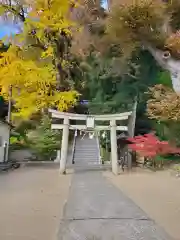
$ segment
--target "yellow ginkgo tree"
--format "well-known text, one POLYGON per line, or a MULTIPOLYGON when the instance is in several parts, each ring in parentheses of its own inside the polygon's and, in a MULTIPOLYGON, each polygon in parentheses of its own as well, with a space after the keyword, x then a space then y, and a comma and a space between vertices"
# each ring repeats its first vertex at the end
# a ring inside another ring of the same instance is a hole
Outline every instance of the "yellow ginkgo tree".
POLYGON ((68 82, 68 77, 65 73, 69 63, 67 57, 69 49, 69 42, 71 38, 71 29, 76 27, 70 18, 72 9, 76 7, 74 1, 64 0, 32 0, 30 1, 17 1, 12 1, 11 5, 0 3, 1 14, 3 15, 9 13, 19 19, 23 25, 21 33, 16 35, 11 41, 11 45, 7 51, 0 54, 0 78, 1 94, 8 99, 9 95, 9 89, 11 89, 12 94, 11 95, 15 108, 14 114, 22 118, 28 118, 34 113, 49 107, 55 107, 61 111, 67 110, 71 106, 75 104, 78 94, 71 86, 68 82), (28 9, 26 14, 24 14, 24 9, 28 9))

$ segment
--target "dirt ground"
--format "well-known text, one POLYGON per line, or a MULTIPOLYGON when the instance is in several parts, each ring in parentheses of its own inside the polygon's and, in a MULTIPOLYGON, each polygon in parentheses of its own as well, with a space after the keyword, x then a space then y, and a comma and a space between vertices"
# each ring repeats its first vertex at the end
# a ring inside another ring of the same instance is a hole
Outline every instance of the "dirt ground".
POLYGON ((72 174, 68 174, 65 176, 60 176, 58 169, 52 168, 44 168, 24 167, 26 168, 19 169, 12 172, 0 174, 0 239, 5 240, 54 240, 58 230, 63 211, 64 205, 68 197, 69 188, 72 174))
POLYGON ((104 175, 107 178, 130 198, 142 209, 148 214, 150 218, 154 220, 157 224, 164 228, 167 233, 177 240, 180 240, 180 178, 175 177, 170 170, 157 172, 152 172, 147 170, 137 169, 131 173, 123 173, 119 176, 115 176, 109 172, 105 172, 104 175))

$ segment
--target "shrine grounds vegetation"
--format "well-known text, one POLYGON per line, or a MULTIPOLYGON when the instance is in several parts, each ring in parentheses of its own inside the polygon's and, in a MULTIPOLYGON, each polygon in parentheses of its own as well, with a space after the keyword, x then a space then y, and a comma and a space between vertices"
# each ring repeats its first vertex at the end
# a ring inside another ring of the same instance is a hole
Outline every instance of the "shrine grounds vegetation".
MULTIPOLYGON (((104 113, 116 113, 131 110, 135 101, 137 101, 137 113, 135 135, 143 135, 155 131, 159 141, 167 141, 174 146, 180 146, 180 130, 179 126, 180 116, 180 103, 179 94, 172 81, 172 72, 168 65, 168 61, 180 63, 179 48, 180 5, 178 0, 164 1, 159 0, 137 1, 113 1, 109 11, 103 8, 100 1, 76 1, 62 0, 60 6, 58 0, 50 1, 37 0, 33 1, 8 1, 2 0, 0 4, 0 12, 1 18, 20 27, 19 33, 8 39, 2 39, 0 49, 0 79, 1 95, 6 102, 11 98, 13 105, 12 123, 23 139, 30 142, 28 138, 29 128, 24 123, 34 123, 33 128, 37 134, 33 141, 37 142, 36 146, 29 144, 36 152, 39 158, 46 159, 54 155, 55 150, 59 147, 60 141, 56 133, 50 130, 47 109, 52 108, 62 111, 81 112, 86 108, 86 112, 99 114, 104 113), (87 99, 89 104, 85 107, 80 104, 81 99, 87 99), (24 125, 24 130, 20 127, 24 125), (48 151, 51 147, 52 152, 48 151)), ((180 75, 177 71, 178 81, 180 75)))

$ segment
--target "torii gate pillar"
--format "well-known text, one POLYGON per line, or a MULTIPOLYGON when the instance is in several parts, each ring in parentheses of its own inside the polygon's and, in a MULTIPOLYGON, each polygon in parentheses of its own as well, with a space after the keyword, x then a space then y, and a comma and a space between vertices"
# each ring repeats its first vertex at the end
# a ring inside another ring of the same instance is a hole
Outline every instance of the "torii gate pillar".
POLYGON ((68 153, 68 146, 69 130, 69 119, 68 117, 64 117, 63 134, 62 136, 61 151, 60 168, 60 172, 61 174, 65 174, 66 172, 66 165, 68 153))
POLYGON ((117 131, 116 126, 116 120, 112 120, 110 121, 111 133, 111 156, 112 172, 116 175, 118 175, 118 166, 117 162, 118 158, 117 151, 117 142, 116 129, 117 131))

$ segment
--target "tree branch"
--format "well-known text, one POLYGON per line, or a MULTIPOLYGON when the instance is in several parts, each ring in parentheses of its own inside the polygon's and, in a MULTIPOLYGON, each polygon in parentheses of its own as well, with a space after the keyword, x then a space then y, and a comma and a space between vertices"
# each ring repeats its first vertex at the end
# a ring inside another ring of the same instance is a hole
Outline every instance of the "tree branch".
POLYGON ((174 59, 170 54, 170 52, 168 57, 165 56, 165 52, 162 51, 158 49, 154 48, 150 46, 147 47, 147 48, 162 68, 168 70, 170 74, 174 91, 179 95, 180 95, 180 60, 174 59))
POLYGON ((14 14, 15 16, 19 17, 22 22, 26 22, 24 21, 26 20, 24 15, 19 12, 13 7, 11 6, 13 5, 1 4, 2 7, 6 10, 14 14))
MULTIPOLYGON (((164 58, 164 54, 165 52, 161 50, 154 48, 150 45, 146 45, 146 47, 145 47, 152 55, 161 67, 165 69, 170 70, 168 69, 168 65, 167 63, 168 59, 166 58, 164 58)), ((169 57, 171 57, 170 54, 169 57)))

